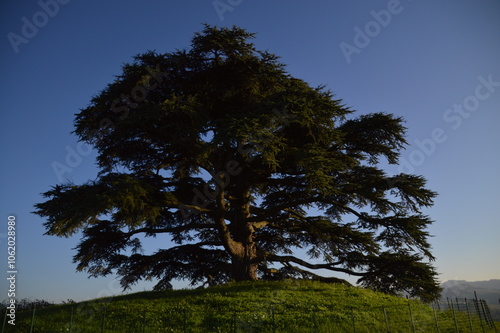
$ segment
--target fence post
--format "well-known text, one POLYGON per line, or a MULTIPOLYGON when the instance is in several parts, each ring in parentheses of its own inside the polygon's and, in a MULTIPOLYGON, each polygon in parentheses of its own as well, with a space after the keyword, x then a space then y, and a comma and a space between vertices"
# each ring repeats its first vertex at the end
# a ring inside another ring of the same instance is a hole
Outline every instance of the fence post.
POLYGON ((31 325, 30 329, 30 333, 34 332, 33 331, 34 323, 35 316, 36 306, 34 306, 33 311, 31 325))
POLYGON ((2 333, 4 333, 5 325, 6 324, 7 312, 8 310, 6 306, 5 311, 4 318, 2 328, 2 333))
POLYGON ((483 310, 486 322, 489 328, 495 328, 495 326, 489 310, 489 308, 485 300, 481 300, 480 299, 483 310))
MULTIPOLYGON (((436 326, 436 331, 439 333, 440 333, 440 331, 438 319, 437 315, 436 310, 437 309, 433 308, 434 315, 436 326)), ((439 305, 438 306, 439 308, 439 305)))
POLYGON ((390 333, 390 328, 387 315, 386 309, 387 308, 383 307, 384 316, 387 330, 387 333, 390 333))
POLYGON ((441 311, 441 304, 437 301, 436 300, 436 304, 439 311, 441 311))
POLYGON ((71 309, 70 322, 69 329, 69 333, 72 333, 73 316, 74 312, 74 308, 72 306, 71 309))
POLYGON ((483 333, 485 332, 485 329, 483 323, 481 307, 480 308, 479 302, 476 291, 474 291, 475 299, 475 304, 477 312, 479 317, 480 323, 482 330, 483 333))
MULTIPOLYGON (((457 309, 456 307, 458 313, 459 312, 461 311, 460 306, 460 304, 457 296, 456 299, 455 298, 457 309)), ((458 325, 458 317, 457 319, 457 327, 458 325)), ((457 331, 458 333, 458 330, 457 331)))
POLYGON ((451 299, 452 300, 448 302, 452 309, 453 317, 454 317, 455 329, 457 333, 459 333, 459 331, 456 315, 455 310, 453 304, 453 300, 451 299))
POLYGON ((472 333, 474 331, 473 327, 472 318, 470 312, 469 306, 468 305, 468 301, 466 297, 465 299, 465 303, 466 309, 468 316, 470 329, 472 333))
POLYGON ((410 318, 412 326, 412 332, 415 333, 416 333, 416 329, 415 327, 413 315, 411 307, 411 305, 410 301, 408 301, 408 305, 409 309, 410 318))

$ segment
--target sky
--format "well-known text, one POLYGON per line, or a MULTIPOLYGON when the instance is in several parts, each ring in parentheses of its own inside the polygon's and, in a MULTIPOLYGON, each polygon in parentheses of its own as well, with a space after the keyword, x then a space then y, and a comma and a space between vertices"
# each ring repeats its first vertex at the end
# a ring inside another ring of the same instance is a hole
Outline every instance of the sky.
MULTIPOLYGON (((313 86, 326 85, 348 106, 360 114, 383 111, 406 119, 408 147, 402 154, 399 166, 387 166, 387 173, 407 172, 422 175, 428 180, 427 187, 439 193, 434 206, 425 211, 435 222, 429 230, 440 281, 500 279, 500 223, 497 211, 500 200, 500 132, 497 127, 500 123, 500 3, 496 0, 386 0, 356 1, 240 0, 140 1, 53 0, 25 1, 4 0, 0 5, 0 125, 0 277, 0 300, 7 298, 9 269, 7 248, 9 216, 16 218, 16 297, 57 301, 72 299, 77 301, 122 293, 116 276, 89 279, 86 273, 77 273, 72 258, 80 237, 60 238, 44 235, 43 219, 31 213, 35 204, 45 200, 41 195, 55 185, 71 180, 78 185, 96 177, 95 152, 72 135, 74 115, 119 74, 124 63, 131 62, 134 55, 152 50, 162 53, 189 47, 193 34, 203 29, 203 22, 219 26, 239 26, 257 34, 256 47, 279 55, 292 76, 305 80, 313 86)), ((150 290, 153 283, 141 282, 128 292, 150 290)))

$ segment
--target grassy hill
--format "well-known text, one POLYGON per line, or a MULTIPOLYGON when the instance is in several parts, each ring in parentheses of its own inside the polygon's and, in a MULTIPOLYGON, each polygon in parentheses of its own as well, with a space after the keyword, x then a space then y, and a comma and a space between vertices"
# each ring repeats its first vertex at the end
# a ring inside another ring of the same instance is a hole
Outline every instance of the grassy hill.
MULTIPOLYGON (((417 301, 387 295, 360 288, 337 284, 331 284, 309 281, 282 281, 280 282, 260 282, 232 284, 204 289, 133 293, 129 295, 98 299, 74 304, 60 305, 36 311, 33 323, 33 332, 93 332, 276 332, 382 332, 390 330, 392 332, 433 332, 436 328, 436 317, 441 332, 455 328, 454 318, 458 318, 456 323, 470 327, 466 314, 435 311, 428 306, 417 301)), ((15 328, 7 324, 5 332, 30 332, 33 315, 32 311, 17 314, 15 328)), ((476 323, 479 332, 481 327, 476 323)))

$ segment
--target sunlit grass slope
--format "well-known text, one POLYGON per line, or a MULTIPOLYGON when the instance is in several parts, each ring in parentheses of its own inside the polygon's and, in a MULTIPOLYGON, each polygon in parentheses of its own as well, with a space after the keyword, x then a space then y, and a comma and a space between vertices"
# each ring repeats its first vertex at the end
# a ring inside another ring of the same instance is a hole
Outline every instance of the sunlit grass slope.
MULTIPOLYGON (((109 298, 104 298, 73 304, 66 304, 36 311, 33 323, 33 332, 178 332, 367 332, 410 332, 414 329, 418 332, 436 332, 436 322, 442 331, 455 328, 451 312, 435 313, 430 307, 417 301, 387 295, 356 287, 352 287, 340 284, 331 284, 309 281, 281 281, 279 282, 257 282, 237 283, 203 289, 150 292, 143 292, 109 298)), ((8 326, 6 332, 30 332, 33 312, 18 313, 16 329, 8 326)), ((460 320, 467 324, 463 314, 458 314, 460 320)))

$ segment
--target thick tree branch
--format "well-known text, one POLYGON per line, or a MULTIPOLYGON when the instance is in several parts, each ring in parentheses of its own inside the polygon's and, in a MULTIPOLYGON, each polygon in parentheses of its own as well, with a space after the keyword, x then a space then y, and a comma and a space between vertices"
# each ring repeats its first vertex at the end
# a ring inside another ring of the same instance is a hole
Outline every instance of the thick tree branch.
POLYGON ((181 245, 174 247, 168 249, 167 251, 179 250, 179 249, 195 247, 197 248, 201 248, 203 246, 223 246, 223 244, 221 242, 217 241, 206 241, 204 242, 200 242, 198 243, 181 245))
POLYGON ((264 258, 268 261, 279 262, 283 262, 287 263, 289 262, 293 262, 300 265, 310 269, 325 269, 333 271, 345 273, 350 275, 359 276, 365 276, 366 273, 357 272, 350 270, 342 268, 335 267, 343 262, 338 262, 322 264, 312 264, 308 262, 290 255, 286 256, 280 256, 271 254, 264 258))
POLYGON ((150 233, 154 234, 159 233, 173 233, 193 230, 194 229, 205 229, 216 228, 215 224, 198 224, 194 223, 175 227, 167 228, 152 228, 148 227, 132 230, 123 234, 127 235, 125 236, 130 236, 141 233, 150 233))
POLYGON ((224 197, 225 196, 224 191, 220 190, 218 194, 216 199, 216 203, 218 207, 214 221, 225 249, 233 256, 241 252, 243 249, 242 245, 232 239, 229 227, 225 221, 225 215, 227 211, 227 203, 224 197))
POLYGON ((314 280, 318 280, 322 282, 332 282, 344 284, 351 286, 351 284, 345 280, 333 277, 324 277, 311 272, 300 268, 289 263, 286 263, 286 267, 300 273, 303 277, 304 278, 312 277, 314 280))

